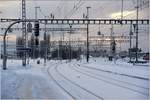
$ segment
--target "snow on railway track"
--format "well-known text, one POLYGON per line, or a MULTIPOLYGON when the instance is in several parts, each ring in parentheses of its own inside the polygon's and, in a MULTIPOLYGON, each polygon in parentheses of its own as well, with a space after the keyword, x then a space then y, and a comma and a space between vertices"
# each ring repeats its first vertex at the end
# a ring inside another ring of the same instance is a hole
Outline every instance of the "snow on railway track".
MULTIPOLYGON (((148 90, 149 88, 149 81, 150 83, 149 79, 146 78, 146 79, 142 77, 140 78, 135 77, 127 74, 126 72, 126 74, 122 74, 122 72, 118 72, 110 71, 109 69, 109 71, 106 69, 107 70, 101 69, 101 67, 96 68, 98 67, 92 67, 84 65, 78 64, 77 63, 78 67, 78 68, 83 69, 87 71, 90 71, 91 73, 103 75, 108 76, 111 78, 115 79, 116 80, 122 80, 126 83, 129 83, 139 87, 144 88, 148 90)), ((131 70, 133 70, 132 68, 131 70)))
MULTIPOLYGON (((133 86, 144 89, 148 90, 150 88, 142 86, 138 84, 132 83, 127 80, 125 81, 124 79, 123 81, 119 79, 114 77, 112 79, 112 75, 110 76, 103 75, 102 73, 96 73, 92 71, 92 70, 87 68, 87 70, 85 67, 84 71, 89 73, 92 74, 93 74, 97 76, 104 77, 108 79, 112 80, 123 83, 133 86)), ((74 67, 81 70, 83 69, 79 66, 77 68, 76 64, 74 67)), ((110 74, 111 74, 111 73, 110 72, 110 74)), ((112 74, 113 74, 113 73, 112 72, 112 74)), ((116 75, 116 74, 115 73, 115 75, 116 75)), ((131 76, 131 78, 132 78, 132 77, 131 76)), ((144 79, 144 81, 145 81, 145 80, 144 79)))
POLYGON ((99 76, 88 74, 88 76, 86 72, 86 74, 82 74, 84 73, 84 70, 82 69, 79 70, 83 72, 81 73, 73 69, 75 68, 73 63, 69 63, 71 64, 64 64, 58 67, 57 68, 58 71, 70 80, 74 82, 84 88, 87 89, 95 94, 100 95, 104 100, 108 99, 106 100, 118 99, 116 100, 123 98, 123 100, 132 100, 130 99, 139 100, 147 100, 148 96, 147 91, 149 89, 142 87, 137 87, 132 84, 132 86, 129 82, 130 85, 128 87, 128 83, 124 82, 118 82, 119 80, 116 82, 115 80, 111 80, 107 79, 104 77, 102 79, 98 79, 100 78, 99 76), (144 91, 140 90, 143 89, 144 91))
POLYGON ((103 72, 101 71, 109 73, 116 74, 129 77, 143 80, 150 80, 147 78, 137 76, 129 75, 121 73, 111 71, 105 70, 98 68, 91 67, 83 65, 77 64, 79 66, 87 68, 94 70, 97 70, 103 72))
POLYGON ((98 80, 103 81, 107 83, 115 85, 129 90, 132 91, 142 94, 148 96, 149 94, 149 88, 145 88, 145 87, 134 84, 127 82, 111 78, 107 76, 100 74, 99 74, 85 70, 86 69, 81 69, 80 67, 76 67, 78 66, 74 64, 71 68, 70 66, 70 68, 78 72, 93 78, 98 80))
POLYGON ((65 92, 74 100, 87 99, 102 100, 104 100, 101 96, 97 95, 94 93, 90 91, 85 88, 82 87, 78 84, 74 82, 65 76, 60 72, 59 71, 57 68, 58 68, 58 65, 53 66, 55 67, 50 67, 47 69, 48 73, 55 83, 65 92))
MULTIPOLYGON (((75 97, 66 90, 57 80, 57 78, 56 80, 52 74, 51 74, 49 70, 52 68, 50 67, 48 67, 47 70, 48 74, 53 81, 66 93, 70 96, 72 100, 75 100, 75 97)), ((57 66, 58 63, 54 64, 53 65, 53 66, 57 66)))

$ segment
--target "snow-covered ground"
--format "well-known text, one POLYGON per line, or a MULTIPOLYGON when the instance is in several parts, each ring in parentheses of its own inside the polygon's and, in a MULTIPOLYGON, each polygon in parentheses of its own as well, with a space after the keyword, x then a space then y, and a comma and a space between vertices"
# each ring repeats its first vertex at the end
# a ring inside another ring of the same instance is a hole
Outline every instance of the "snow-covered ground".
MULTIPOLYGON (((7 70, 3 71, 2 69, 1 72, 1 98, 4 99, 36 99, 34 100, 41 99, 63 99, 65 100, 67 98, 69 99, 70 97, 57 86, 50 78, 47 74, 47 72, 42 63, 41 65, 33 64, 36 62, 31 62, 31 64, 26 67, 27 68, 21 66, 21 61, 15 60, 11 61, 8 61, 9 64, 8 65, 7 70)), ((48 65, 50 66, 53 65, 54 62, 52 62, 48 65)))
MULTIPOLYGON (((91 58, 89 64, 84 60, 80 61, 72 60, 71 62, 65 61, 48 61, 45 67, 42 59, 40 64, 36 64, 36 61, 31 60, 29 65, 26 67, 21 67, 21 60, 8 60, 8 70, 3 71, 1 67, 1 98, 4 99, 47 99, 47 100, 54 99, 69 100, 73 99, 82 100, 149 100, 149 64, 139 65, 134 65, 127 63, 124 59, 119 59, 116 63, 108 61, 106 58, 91 58)), ((1 66, 3 61, 0 61, 1 66)))

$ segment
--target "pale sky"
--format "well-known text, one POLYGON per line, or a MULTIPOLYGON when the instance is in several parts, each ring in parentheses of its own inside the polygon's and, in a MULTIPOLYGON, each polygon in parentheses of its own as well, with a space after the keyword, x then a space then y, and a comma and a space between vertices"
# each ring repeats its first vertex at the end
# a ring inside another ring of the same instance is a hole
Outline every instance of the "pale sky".
MULTIPOLYGON (((50 16, 51 13, 54 14, 55 18, 83 18, 83 13, 87 14, 86 13, 86 7, 89 6, 92 8, 89 11, 89 17, 92 18, 120 18, 121 10, 121 0, 27 0, 26 4, 26 8, 27 18, 35 18, 35 6, 40 6, 40 8, 38 11, 38 18, 43 18, 46 16, 50 16)), ((0 0, 0 18, 21 18, 21 1, 19 0, 0 0)), ((129 19, 129 18, 134 19, 136 18, 136 8, 135 10, 136 2, 138 0, 124 0, 124 10, 123 8, 124 14, 124 18, 129 19)), ((147 40, 139 44, 141 48, 145 49, 143 50, 148 50, 148 47, 147 47, 149 40, 149 31, 147 26, 141 26, 142 31, 139 32, 140 38, 139 42, 140 41, 147 40)), ((149 6, 147 2, 150 0, 140 0, 140 3, 141 7, 139 13, 139 18, 149 18, 149 6)), ((129 33, 129 26, 114 26, 114 32, 118 35, 128 35, 129 33)), ((102 25, 100 27, 101 32, 104 34, 110 34, 110 26, 102 25)), ((99 30, 99 26, 93 26, 90 26, 90 35, 96 35, 98 30, 99 30)), ((20 34, 21 33, 16 31, 12 33, 15 35, 11 35, 10 39, 14 40, 16 35, 20 34)), ((3 27, 8 27, 6 26, 10 23, 0 23, 0 28, 3 27)), ((86 35, 84 34, 76 34, 77 38, 82 36, 83 37, 86 35)), ((58 32, 55 36, 58 38, 61 36, 58 32)), ((59 27, 70 27, 68 26, 56 26, 59 27)), ((0 31, 0 34, 3 34, 3 31, 0 31)), ((18 26, 20 25, 16 26, 14 27, 20 27, 18 26)), ((47 26, 50 27, 54 27, 52 26, 47 26)), ((72 27, 77 27, 75 26, 74 26, 72 27)))

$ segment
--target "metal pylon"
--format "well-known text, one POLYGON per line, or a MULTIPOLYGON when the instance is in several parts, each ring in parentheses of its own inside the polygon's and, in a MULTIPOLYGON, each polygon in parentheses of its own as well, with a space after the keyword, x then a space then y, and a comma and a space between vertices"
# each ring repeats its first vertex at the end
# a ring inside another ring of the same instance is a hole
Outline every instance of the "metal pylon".
MULTIPOLYGON (((22 32, 23 44, 25 48, 26 46, 27 35, 26 32, 26 22, 22 22, 22 32)), ((24 0, 22 0, 22 20, 26 20, 26 1, 24 0)), ((26 66, 26 52, 24 52, 23 55, 23 63, 22 61, 23 66, 26 66)))

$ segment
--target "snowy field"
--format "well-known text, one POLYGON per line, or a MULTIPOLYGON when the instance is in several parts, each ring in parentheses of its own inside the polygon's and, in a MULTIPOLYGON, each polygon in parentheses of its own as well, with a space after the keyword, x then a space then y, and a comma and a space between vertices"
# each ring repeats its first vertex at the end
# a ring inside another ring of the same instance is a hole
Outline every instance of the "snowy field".
MULTIPOLYGON (((92 58, 88 64, 85 60, 80 61, 72 60, 71 62, 65 61, 47 61, 46 67, 44 64, 42 59, 40 64, 36 64, 36 59, 34 62, 32 59, 27 67, 21 67, 21 60, 8 60, 8 69, 5 71, 2 70, 2 66, 0 68, 1 72, 1 99, 35 99, 33 100, 42 99, 49 100, 53 99, 58 100, 149 100, 149 64, 142 64, 134 65, 130 64, 124 59, 119 59, 116 63, 108 61, 108 59, 104 58, 92 58)), ((0 64, 2 65, 2 59, 0 60, 0 64)))

